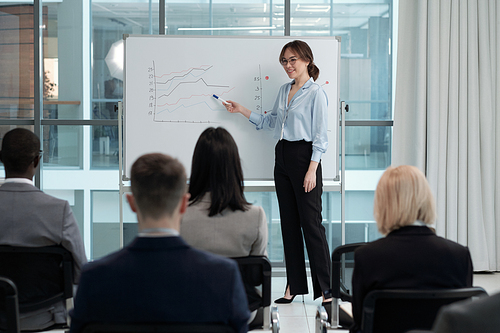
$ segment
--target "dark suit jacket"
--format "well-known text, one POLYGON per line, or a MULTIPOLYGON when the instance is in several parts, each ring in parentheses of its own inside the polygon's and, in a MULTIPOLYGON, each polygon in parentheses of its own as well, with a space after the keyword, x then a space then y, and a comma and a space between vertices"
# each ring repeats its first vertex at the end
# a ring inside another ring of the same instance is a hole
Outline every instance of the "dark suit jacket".
POLYGON ((482 298, 478 300, 468 300, 457 302, 441 308, 432 330, 435 333, 468 333, 472 332, 491 333, 497 333, 500 329, 500 293, 491 296, 482 298))
POLYGON ((350 330, 356 332, 361 326, 363 300, 370 291, 382 289, 429 289, 450 288, 471 287, 473 271, 471 258, 468 248, 446 239, 439 237, 427 227, 419 226, 407 226, 389 233, 386 237, 359 248, 355 252, 354 258, 355 262, 352 281, 354 327, 350 330))
POLYGON ((70 312, 72 318, 70 332, 75 333, 80 332, 85 324, 93 322, 130 323, 153 322, 205 322, 228 323, 238 332, 246 332, 249 315, 245 293, 237 264, 231 260, 192 248, 179 237, 160 237, 156 238, 138 237, 128 246, 100 260, 90 263, 84 267, 74 304, 74 310, 70 312))

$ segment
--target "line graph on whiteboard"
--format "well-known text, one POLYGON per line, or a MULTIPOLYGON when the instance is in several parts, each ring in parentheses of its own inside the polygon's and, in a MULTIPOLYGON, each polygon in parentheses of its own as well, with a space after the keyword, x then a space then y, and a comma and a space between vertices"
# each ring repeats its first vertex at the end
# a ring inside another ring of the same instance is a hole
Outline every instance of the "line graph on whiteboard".
POLYGON ((154 122, 197 123, 216 123, 213 113, 222 112, 227 112, 223 106, 212 98, 213 93, 223 97, 236 87, 218 81, 213 79, 208 75, 213 68, 213 65, 200 65, 176 71, 163 73, 158 70, 154 60, 151 67, 148 67, 148 79, 149 87, 148 104, 149 112, 154 122))
MULTIPOLYGON (((276 68, 262 70, 260 64, 238 68, 237 72, 233 71, 228 73, 220 64, 218 68, 210 64, 197 64, 178 68, 167 71, 160 67, 164 64, 153 61, 147 69, 148 87, 148 114, 155 123, 187 123, 198 124, 202 123, 215 124, 226 121, 230 116, 221 102, 213 98, 214 94, 224 99, 235 100, 257 113, 264 114, 270 111, 273 107, 279 86, 285 82, 281 70, 277 76, 276 68)), ((320 81, 319 83, 325 90, 330 81, 320 81)))

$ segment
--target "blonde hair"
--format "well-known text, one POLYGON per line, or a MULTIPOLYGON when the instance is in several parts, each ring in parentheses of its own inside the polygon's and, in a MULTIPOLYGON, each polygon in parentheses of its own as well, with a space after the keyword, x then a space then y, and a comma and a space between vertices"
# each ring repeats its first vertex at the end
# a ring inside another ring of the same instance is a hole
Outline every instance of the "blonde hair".
POLYGON ((406 165, 395 167, 388 167, 380 179, 375 192, 374 205, 374 216, 380 233, 386 235, 390 232, 404 226, 411 225, 418 219, 428 225, 434 223, 436 215, 435 210, 435 202, 428 183, 423 173, 417 167, 406 165))

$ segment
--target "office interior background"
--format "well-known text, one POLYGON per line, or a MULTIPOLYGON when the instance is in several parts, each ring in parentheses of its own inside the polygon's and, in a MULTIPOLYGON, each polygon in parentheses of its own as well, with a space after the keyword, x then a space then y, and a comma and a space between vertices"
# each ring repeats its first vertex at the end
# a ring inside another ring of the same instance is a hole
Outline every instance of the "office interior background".
MULTIPOLYGON (((97 259, 120 248, 118 145, 118 117, 114 107, 123 97, 123 84, 121 42, 123 34, 159 34, 159 0, 41 0, 37 1, 0 1, 0 137, 15 127, 23 127, 40 133, 43 149, 43 161, 38 182, 45 192, 69 201, 79 225, 89 260, 97 259), (40 8, 40 46, 36 38, 36 8, 40 8), (38 75, 37 60, 42 65, 38 75)), ((346 166, 345 243, 371 241, 380 237, 373 218, 373 195, 378 180, 385 168, 391 164, 394 78, 397 22, 397 0, 286 0, 290 6, 290 36, 298 38, 309 36, 341 36, 340 99, 350 106, 346 115, 345 142, 345 160, 341 161, 346 166)), ((168 0, 165 9, 165 35, 180 35, 285 36, 285 2, 269 0, 168 0)), ((265 208, 269 230, 268 255, 275 266, 283 265, 279 212, 275 192, 249 192, 245 193, 248 201, 265 208)), ((341 208, 339 192, 323 192, 323 221, 331 251, 341 243, 341 208)), ((137 225, 135 216, 124 201, 123 237, 125 245, 137 234, 137 225)), ((4 177, 3 164, 0 168, 0 177, 4 177)))

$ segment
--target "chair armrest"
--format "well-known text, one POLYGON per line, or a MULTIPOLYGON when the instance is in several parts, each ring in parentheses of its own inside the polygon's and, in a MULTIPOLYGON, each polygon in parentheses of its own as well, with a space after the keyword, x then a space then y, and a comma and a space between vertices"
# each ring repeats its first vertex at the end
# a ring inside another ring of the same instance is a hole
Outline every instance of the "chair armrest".
POLYGON ((19 333, 20 324, 19 321, 19 313, 17 293, 17 289, 14 283, 8 278, 0 277, 0 288, 4 296, 3 302, 4 302, 5 326, 6 330, 3 332, 8 333, 19 333))

